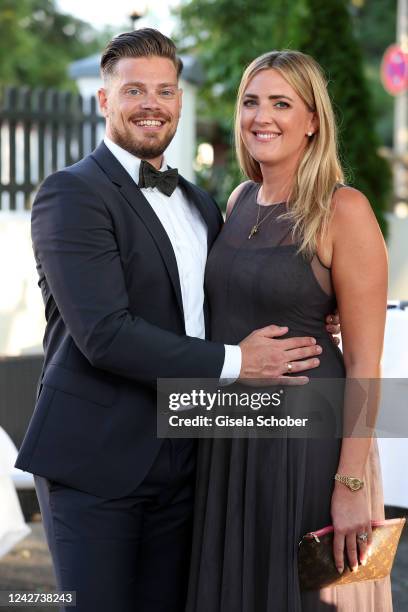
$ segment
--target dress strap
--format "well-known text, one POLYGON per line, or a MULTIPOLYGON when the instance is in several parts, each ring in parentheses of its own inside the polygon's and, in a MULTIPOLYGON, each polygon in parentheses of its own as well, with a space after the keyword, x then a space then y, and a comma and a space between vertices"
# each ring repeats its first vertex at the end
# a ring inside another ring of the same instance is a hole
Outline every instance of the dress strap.
POLYGON ((337 182, 334 187, 333 192, 333 194, 340 188, 348 186, 346 184, 339 182, 337 182))
POLYGON ((230 219, 232 215, 233 215, 235 210, 239 208, 241 204, 244 199, 249 193, 251 190, 258 186, 258 184, 253 182, 254 181, 248 181, 250 182, 246 183, 239 193, 236 200, 231 212, 226 219, 226 220, 230 219))

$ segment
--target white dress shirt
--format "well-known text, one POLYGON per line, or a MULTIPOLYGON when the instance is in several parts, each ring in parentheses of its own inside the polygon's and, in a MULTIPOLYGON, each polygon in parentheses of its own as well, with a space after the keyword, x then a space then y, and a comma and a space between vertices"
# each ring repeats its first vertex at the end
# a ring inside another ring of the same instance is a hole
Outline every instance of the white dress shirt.
MULTIPOLYGON (((207 254, 207 227, 199 211, 195 205, 188 201, 179 185, 170 197, 165 195, 156 188, 141 188, 142 192, 162 224, 171 242, 175 256, 179 275, 184 313, 186 334, 193 337, 205 339, 204 302, 204 277, 207 254)), ((140 159, 122 148, 105 136, 104 143, 129 174, 134 181, 138 184, 139 178, 140 159)), ((220 378, 232 382, 238 378, 241 367, 241 350, 239 346, 225 345, 225 354, 224 363, 220 378)), ((163 157, 161 170, 167 169, 167 164, 163 157)))

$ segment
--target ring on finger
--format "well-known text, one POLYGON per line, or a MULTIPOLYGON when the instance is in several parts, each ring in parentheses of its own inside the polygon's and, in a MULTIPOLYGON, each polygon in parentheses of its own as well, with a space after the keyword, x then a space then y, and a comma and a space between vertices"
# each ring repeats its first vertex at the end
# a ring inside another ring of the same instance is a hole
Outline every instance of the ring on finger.
POLYGON ((293 367, 291 363, 289 361, 286 365, 287 369, 287 372, 290 373, 292 371, 293 367))
POLYGON ((368 533, 366 532, 363 533, 359 534, 358 533, 357 538, 358 540, 363 543, 366 543, 368 539, 368 533))

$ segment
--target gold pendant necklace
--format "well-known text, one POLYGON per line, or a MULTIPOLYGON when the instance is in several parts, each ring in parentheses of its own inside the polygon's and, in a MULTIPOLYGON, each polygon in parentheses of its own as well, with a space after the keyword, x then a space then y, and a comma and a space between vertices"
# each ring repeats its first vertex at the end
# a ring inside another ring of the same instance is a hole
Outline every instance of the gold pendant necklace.
POLYGON ((256 223, 251 229, 249 236, 248 234, 248 239, 251 239, 257 232, 258 234, 258 226, 256 223))
POLYGON ((261 224, 275 211, 277 206, 285 202, 279 202, 274 204, 269 205, 267 206, 272 206, 272 208, 260 221, 260 214, 261 206, 258 202, 257 204, 258 208, 257 218, 256 222, 251 229, 249 234, 248 236, 248 240, 250 239, 260 231, 259 229, 261 224))

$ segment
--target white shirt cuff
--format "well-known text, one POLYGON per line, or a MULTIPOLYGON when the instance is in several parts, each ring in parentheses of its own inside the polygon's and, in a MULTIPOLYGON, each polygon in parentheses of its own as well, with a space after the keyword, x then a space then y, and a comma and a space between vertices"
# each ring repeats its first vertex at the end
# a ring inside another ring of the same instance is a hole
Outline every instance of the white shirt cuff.
POLYGON ((225 354, 224 363, 220 377, 220 384, 224 386, 234 383, 238 378, 241 370, 242 360, 242 356, 240 347, 236 345, 225 345, 225 354))

